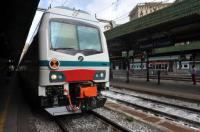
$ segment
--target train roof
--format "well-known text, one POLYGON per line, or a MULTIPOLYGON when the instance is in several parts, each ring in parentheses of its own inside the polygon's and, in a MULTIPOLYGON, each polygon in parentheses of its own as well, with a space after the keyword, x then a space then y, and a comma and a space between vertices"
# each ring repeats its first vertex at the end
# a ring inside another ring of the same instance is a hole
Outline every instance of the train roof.
POLYGON ((47 13, 51 13, 60 15, 64 15, 65 16, 77 18, 91 21, 95 21, 98 22, 97 19, 87 12, 82 10, 78 10, 67 7, 58 6, 58 7, 51 8, 46 11, 47 13))

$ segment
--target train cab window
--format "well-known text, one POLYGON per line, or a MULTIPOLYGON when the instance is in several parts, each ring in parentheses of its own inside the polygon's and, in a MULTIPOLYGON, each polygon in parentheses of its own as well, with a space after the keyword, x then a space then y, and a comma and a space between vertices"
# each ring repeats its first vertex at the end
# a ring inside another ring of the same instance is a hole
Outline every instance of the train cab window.
POLYGON ((51 38, 52 48, 55 49, 78 49, 78 41, 76 33, 76 26, 74 25, 69 24, 65 23, 57 22, 51 22, 51 38))
POLYGON ((95 51, 99 51, 103 50, 101 48, 101 44, 99 32, 97 28, 82 26, 78 26, 78 36, 79 40, 80 50, 88 49, 97 50, 95 51))
POLYGON ((72 51, 70 52, 64 52, 67 53, 75 53, 80 52, 86 55, 90 55, 100 53, 102 52, 102 48, 100 36, 100 32, 98 28, 89 25, 85 25, 80 23, 75 23, 73 24, 65 22, 52 21, 50 24, 51 29, 50 33, 51 41, 51 49, 55 50, 59 50, 72 51))

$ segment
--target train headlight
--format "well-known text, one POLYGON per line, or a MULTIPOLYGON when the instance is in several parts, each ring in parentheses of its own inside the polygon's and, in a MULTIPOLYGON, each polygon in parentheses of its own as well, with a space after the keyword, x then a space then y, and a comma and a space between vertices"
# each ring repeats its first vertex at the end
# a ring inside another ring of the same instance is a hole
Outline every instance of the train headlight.
POLYGON ((99 76, 99 74, 96 74, 95 77, 98 78, 99 76))
POLYGON ((58 71, 51 71, 49 74, 49 81, 52 82, 64 82, 66 78, 64 74, 62 72, 58 71))
POLYGON ((59 74, 58 79, 62 79, 63 77, 64 76, 60 75, 59 74))
POLYGON ((51 76, 51 80, 56 80, 57 79, 57 75, 53 74, 51 76))
POLYGON ((100 77, 103 78, 104 77, 104 73, 100 73, 100 77))
POLYGON ((104 80, 106 75, 106 72, 104 71, 97 71, 94 77, 94 80, 104 80))

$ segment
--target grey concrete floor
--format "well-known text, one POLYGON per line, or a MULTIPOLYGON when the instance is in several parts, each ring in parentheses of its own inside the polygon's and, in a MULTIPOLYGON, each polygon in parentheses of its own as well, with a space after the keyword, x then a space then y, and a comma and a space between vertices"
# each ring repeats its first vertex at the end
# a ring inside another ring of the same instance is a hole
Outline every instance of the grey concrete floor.
POLYGON ((0 132, 25 132, 30 131, 28 132, 33 132, 36 130, 35 129, 29 122, 29 118, 31 118, 32 114, 31 110, 29 106, 25 100, 22 94, 22 90, 21 90, 19 81, 18 77, 16 73, 14 73, 9 79, 3 80, 5 79, 1 79, 0 86, 1 84, 0 95, 0 132))

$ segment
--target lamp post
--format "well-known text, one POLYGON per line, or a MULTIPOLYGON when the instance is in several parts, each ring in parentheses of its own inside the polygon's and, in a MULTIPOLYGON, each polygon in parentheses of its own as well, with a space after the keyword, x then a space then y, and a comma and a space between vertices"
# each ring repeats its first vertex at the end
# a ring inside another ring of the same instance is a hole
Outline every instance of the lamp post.
POLYGON ((130 58, 133 57, 134 53, 134 51, 132 50, 129 51, 128 49, 127 51, 123 51, 122 54, 122 58, 124 58, 126 63, 126 82, 129 83, 130 81, 129 76, 130 78, 130 58))
POLYGON ((144 54, 145 59, 146 57, 146 77, 147 75, 146 81, 149 82, 149 51, 145 51, 144 54))

